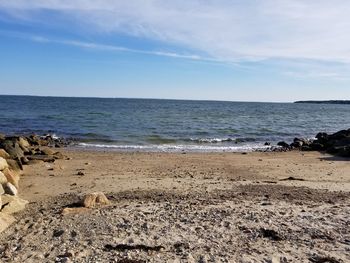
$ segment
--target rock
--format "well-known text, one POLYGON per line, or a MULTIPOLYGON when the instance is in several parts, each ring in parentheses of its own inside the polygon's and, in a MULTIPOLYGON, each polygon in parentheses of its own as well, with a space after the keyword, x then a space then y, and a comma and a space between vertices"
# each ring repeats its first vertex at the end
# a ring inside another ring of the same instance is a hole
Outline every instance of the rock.
POLYGON ((310 263, 311 262, 318 263, 340 263, 345 262, 341 260, 341 261, 333 257, 328 256, 324 256, 314 255, 309 258, 310 263))
POLYGON ((27 157, 23 156, 22 158, 21 156, 21 163, 24 165, 28 165, 29 163, 29 161, 27 157))
POLYGON ((290 148, 290 145, 283 141, 279 142, 278 141, 277 145, 282 147, 285 148, 290 148))
POLYGON ((56 260, 56 262, 61 263, 68 263, 72 262, 69 257, 58 257, 56 260))
POLYGON ((30 151, 25 155, 35 155, 40 153, 40 150, 39 149, 31 148, 30 151))
POLYGON ((29 135, 31 136, 27 137, 28 142, 32 145, 40 146, 39 145, 39 140, 40 140, 39 136, 35 135, 29 135))
POLYGON ((19 187, 19 181, 20 177, 18 173, 14 171, 7 168, 3 171, 3 173, 7 179, 8 182, 12 184, 12 185, 18 189, 19 187))
POLYGON ((53 231, 53 235, 51 236, 55 237, 59 237, 63 235, 65 231, 61 229, 62 230, 57 230, 57 229, 53 231))
POLYGON ((323 142, 328 140, 329 138, 328 134, 323 132, 319 133, 318 133, 315 138, 320 142, 323 142))
POLYGON ((301 151, 312 151, 313 149, 309 146, 302 146, 301 149, 301 151))
POLYGON ((272 144, 270 142, 266 142, 265 141, 264 146, 270 146, 272 144))
POLYGON ((13 143, 11 139, 5 138, 5 139, 0 141, 0 147, 6 151, 7 152, 8 152, 7 150, 8 148, 12 148, 13 147, 13 143))
POLYGON ((328 154, 329 153, 335 154, 342 157, 350 157, 350 143, 349 146, 332 147, 328 149, 327 150, 328 154))
POLYGON ((15 160, 9 159, 7 160, 8 164, 8 165, 10 169, 19 173, 21 173, 21 170, 23 170, 22 164, 19 160, 15 160))
POLYGON ((199 259, 198 263, 205 263, 209 262, 207 261, 207 257, 204 255, 205 256, 201 255, 199 259))
POLYGON ((4 186, 3 184, 5 192, 5 193, 11 195, 16 196, 18 192, 17 188, 12 184, 9 182, 7 182, 4 186))
POLYGON ((317 142, 313 142, 310 146, 311 149, 315 151, 323 151, 325 150, 325 146, 322 144, 317 142))
POLYGON ((5 194, 5 191, 1 183, 0 186, 0 211, 2 206, 1 199, 1 195, 5 194))
POLYGON ((24 152, 16 141, 15 142, 13 138, 9 139, 7 139, 2 143, 2 147, 10 156, 13 159, 22 158, 20 157, 24 156, 24 152))
POLYGON ((43 139, 39 139, 39 145, 42 146, 48 146, 49 144, 49 142, 47 140, 43 139))
POLYGON ((29 160, 27 164, 29 165, 33 165, 38 164, 44 162, 41 160, 29 160))
POLYGON ((37 160, 47 162, 55 162, 55 158, 53 156, 41 155, 34 155, 32 156, 27 156, 27 157, 29 161, 33 160, 37 160))
POLYGON ((335 153, 339 152, 339 153, 347 149, 345 148, 350 147, 350 136, 349 138, 345 138, 341 140, 333 141, 331 141, 329 147, 327 148, 327 152, 331 153, 332 150, 335 153))
POLYGON ((303 145, 304 144, 300 141, 296 142, 293 142, 290 146, 294 148, 301 148, 303 145))
POLYGON ((18 139, 18 143, 21 148, 24 152, 27 152, 31 146, 28 141, 28 140, 22 137, 19 137, 18 139))
POLYGON ((350 156, 349 150, 348 149, 350 146, 350 129, 347 130, 342 130, 330 135, 326 133, 318 133, 316 136, 316 140, 309 146, 313 149, 311 150, 321 151, 325 151, 329 153, 341 156, 348 157, 350 156))
POLYGON ((3 172, 0 171, 0 184, 2 185, 7 183, 7 179, 5 175, 4 176, 3 172))
POLYGON ((8 164, 6 160, 4 158, 0 157, 0 171, 2 171, 7 168, 8 168, 8 164))
POLYGON ((86 195, 84 198, 83 202, 83 206, 87 208, 93 208, 97 206, 101 206, 110 204, 109 200, 107 198, 104 193, 100 192, 94 192, 96 193, 91 193, 86 195))
POLYGON ((4 149, 0 149, 0 157, 4 158, 5 159, 9 159, 10 157, 10 156, 4 149))
POLYGON ((281 241, 282 239, 282 238, 278 233, 277 231, 270 229, 260 228, 260 233, 261 237, 271 239, 269 240, 277 241, 281 241))
POLYGON ((302 138, 294 138, 293 143, 291 145, 292 147, 299 148, 303 146, 308 146, 310 145, 310 141, 306 139, 302 138))
POLYGON ((48 147, 42 147, 41 150, 41 154, 44 155, 53 155, 57 152, 48 147))
POLYGON ((15 222, 15 218, 12 216, 8 214, 0 212, 0 233, 2 232, 13 223, 15 222))
POLYGON ((328 139, 331 140, 342 140, 347 138, 350 137, 350 129, 346 130, 342 130, 337 132, 333 134, 328 136, 328 139))
POLYGON ((16 213, 24 209, 25 209, 25 207, 28 203, 28 201, 20 198, 18 196, 4 195, 2 197, 3 205, 3 209, 0 211, 4 213, 11 214, 16 213))
POLYGON ((54 154, 54 158, 57 159, 64 159, 65 157, 62 153, 58 152, 57 152, 54 154))

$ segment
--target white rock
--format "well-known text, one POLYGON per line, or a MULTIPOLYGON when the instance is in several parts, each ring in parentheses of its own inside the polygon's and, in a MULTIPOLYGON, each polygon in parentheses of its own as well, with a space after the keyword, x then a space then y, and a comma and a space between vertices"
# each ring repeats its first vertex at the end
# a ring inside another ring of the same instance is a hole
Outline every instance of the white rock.
MULTIPOLYGON (((5 194, 5 191, 1 183, 0 185, 0 197, 1 199, 1 195, 5 194)), ((0 211, 1 209, 1 204, 0 206, 0 211)))
POLYGON ((4 158, 0 157, 0 171, 2 171, 7 168, 8 168, 8 164, 6 160, 4 158))
POLYGON ((3 172, 0 171, 0 184, 6 184, 7 183, 7 179, 3 172))

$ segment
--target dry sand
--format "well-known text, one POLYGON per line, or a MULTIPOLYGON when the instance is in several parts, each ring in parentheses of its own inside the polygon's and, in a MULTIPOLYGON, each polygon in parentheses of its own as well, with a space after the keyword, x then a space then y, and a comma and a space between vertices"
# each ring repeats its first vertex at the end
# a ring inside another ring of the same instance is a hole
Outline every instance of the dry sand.
POLYGON ((129 153, 65 150, 64 154, 71 160, 59 160, 54 163, 41 163, 26 167, 21 182, 21 197, 30 201, 26 210, 16 215, 18 222, 0 235, 0 261, 7 262, 270 262, 350 262, 350 164, 348 160, 312 152, 260 153, 129 153), (112 202, 110 206, 93 209, 81 214, 61 215, 63 207, 74 206, 86 192, 104 191, 112 202))

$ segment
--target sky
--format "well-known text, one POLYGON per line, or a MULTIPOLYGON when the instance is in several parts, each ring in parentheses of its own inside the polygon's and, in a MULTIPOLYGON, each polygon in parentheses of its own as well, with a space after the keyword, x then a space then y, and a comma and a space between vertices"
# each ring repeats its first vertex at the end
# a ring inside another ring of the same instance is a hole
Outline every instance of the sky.
POLYGON ((350 1, 344 0, 196 0, 53 0, 0 0, 0 94, 54 96, 105 97, 193 99, 216 100, 286 102, 302 100, 350 99, 350 15, 350 1))

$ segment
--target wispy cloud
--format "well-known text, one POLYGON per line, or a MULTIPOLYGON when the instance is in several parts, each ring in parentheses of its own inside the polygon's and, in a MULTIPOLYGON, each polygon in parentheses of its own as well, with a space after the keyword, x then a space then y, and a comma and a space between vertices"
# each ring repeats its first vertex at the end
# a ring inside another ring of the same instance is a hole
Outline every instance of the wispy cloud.
MULTIPOLYGON (((218 60, 205 57, 203 57, 196 55, 189 55, 171 52, 157 51, 151 51, 138 49, 134 49, 120 46, 100 44, 98 43, 78 41, 76 40, 52 40, 46 39, 46 42, 56 43, 84 48, 91 49, 106 51, 111 51, 126 52, 142 54, 160 56, 185 59, 203 61, 214 62, 218 62, 218 60)), ((32 39, 36 41, 35 37, 32 39)), ((39 37, 39 42, 41 41, 39 37)))
MULTIPOLYGON (((0 9, 18 19, 31 19, 40 20, 40 12, 48 10, 53 11, 73 21, 78 25, 88 25, 89 30, 100 32, 129 34, 133 36, 152 39, 183 46, 201 51, 218 60, 235 61, 245 61, 269 59, 303 59, 345 62, 350 63, 350 19, 348 15, 350 11, 350 2, 345 0, 322 1, 287 0, 282 1, 266 0, 262 1, 252 0, 236 1, 226 0, 208 1, 196 0, 190 1, 150 0, 146 1, 140 0, 117 1, 99 0, 78 0, 74 1, 62 0, 1 0, 0 9)), ((162 55, 177 56, 177 54, 158 53, 162 55)), ((47 19, 41 22, 49 23, 47 19)))
POLYGON ((173 52, 164 51, 135 49, 121 46, 113 45, 108 45, 99 43, 82 41, 69 39, 54 39, 42 36, 34 35, 13 31, 6 31, 0 30, 0 35, 4 35, 9 37, 18 38, 29 40, 35 42, 46 44, 50 43, 54 44, 58 44, 72 46, 85 49, 104 51, 124 52, 156 56, 167 57, 198 61, 204 62, 217 63, 221 63, 234 64, 228 62, 213 58, 200 56, 195 54, 185 54, 173 52))

